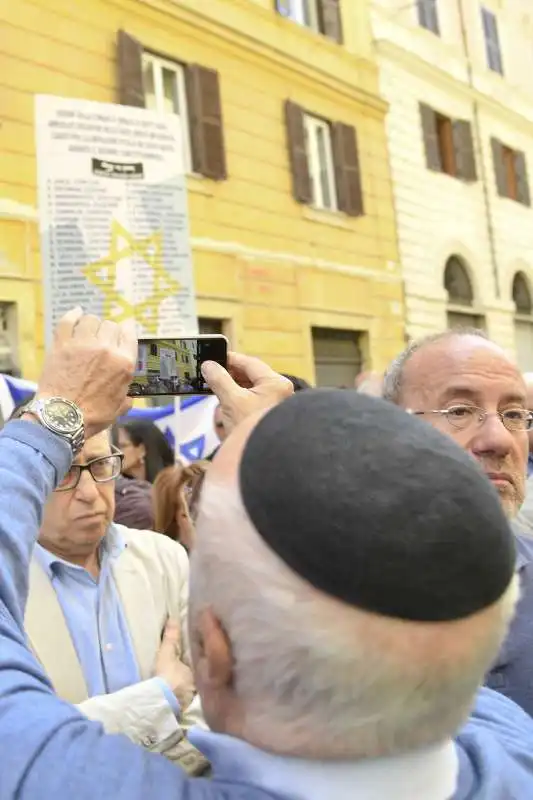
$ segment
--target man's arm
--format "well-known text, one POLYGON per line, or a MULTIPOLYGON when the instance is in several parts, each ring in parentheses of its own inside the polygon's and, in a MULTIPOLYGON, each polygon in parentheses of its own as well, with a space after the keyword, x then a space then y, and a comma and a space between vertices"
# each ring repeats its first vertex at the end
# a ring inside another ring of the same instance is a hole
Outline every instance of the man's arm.
POLYGON ((80 800, 92 800, 96 796, 104 800, 145 800, 157 788, 158 800, 178 800, 186 790, 184 774, 165 759, 136 746, 123 737, 105 735, 102 726, 88 720, 75 709, 57 698, 40 666, 28 649, 23 631, 24 606, 27 594, 29 561, 38 532, 43 507, 46 499, 70 464, 69 448, 56 437, 36 424, 21 421, 8 423, 0 434, 0 485, 4 501, 0 507, 0 720, 0 749, 3 764, 10 767, 0 770, 0 800, 35 800, 53 800, 70 797, 80 800))

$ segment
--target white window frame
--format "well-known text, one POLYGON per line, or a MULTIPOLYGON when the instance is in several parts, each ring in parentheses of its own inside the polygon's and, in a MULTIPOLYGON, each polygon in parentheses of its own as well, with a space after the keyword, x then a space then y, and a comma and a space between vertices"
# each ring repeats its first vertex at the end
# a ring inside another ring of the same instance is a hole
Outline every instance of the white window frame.
POLYGON ((319 21, 317 0, 289 0, 290 11, 289 18, 293 21, 303 26, 319 32, 319 21))
POLYGON ((317 208, 329 211, 338 211, 338 206, 332 143, 331 126, 327 121, 305 113, 304 120, 306 139, 306 144, 309 172, 311 178, 313 191, 313 205, 317 208), (325 163, 321 162, 318 144, 318 135, 319 131, 323 132, 325 147, 325 163), (324 195, 321 177, 323 169, 325 171, 331 203, 327 204, 324 195))
POLYGON ((144 51, 142 58, 143 62, 143 73, 147 65, 151 63, 153 78, 156 110, 162 113, 170 113, 165 108, 164 88, 162 70, 166 69, 175 74, 175 89, 177 97, 177 103, 180 113, 174 115, 179 119, 182 136, 182 142, 184 171, 187 175, 192 173, 192 164, 189 116, 184 66, 178 63, 160 57, 144 51))

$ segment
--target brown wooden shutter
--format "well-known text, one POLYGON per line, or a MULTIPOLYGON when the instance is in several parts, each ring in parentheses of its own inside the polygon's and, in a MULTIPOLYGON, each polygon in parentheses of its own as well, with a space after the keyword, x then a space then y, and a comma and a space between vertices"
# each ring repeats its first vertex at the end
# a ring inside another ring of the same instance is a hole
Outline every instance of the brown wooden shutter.
POLYGON ((318 7, 320 31, 329 38, 339 43, 343 43, 343 32, 341 11, 340 0, 318 0, 318 7))
POLYGON ((526 158, 524 152, 517 151, 515 154, 515 169, 516 177, 517 199, 519 202, 527 206, 531 205, 530 193, 527 170, 526 158))
POLYGON ((420 102, 419 106, 420 110, 422 130, 426 157, 427 168, 434 171, 442 172, 442 165, 437 128, 436 115, 435 111, 430 107, 420 102))
POLYGON ((364 214, 364 208, 356 129, 351 126, 335 122, 332 126, 332 139, 336 184, 339 209, 351 216, 360 216, 364 214))
POLYGON ((492 136, 491 143, 495 176, 496 188, 499 196, 506 197, 508 196, 507 176, 503 156, 503 147, 501 142, 492 136))
POLYGON ((293 195, 297 202, 310 205, 313 201, 313 193, 307 153, 304 113, 300 107, 288 99, 285 103, 285 115, 287 134, 287 143, 292 176, 293 195))
POLYGON ((193 171, 215 180, 226 180, 227 174, 219 75, 217 71, 197 65, 188 65, 185 70, 187 91, 193 171))
POLYGON ((123 30, 119 30, 117 36, 118 95, 118 100, 120 104, 139 107, 145 107, 145 100, 143 80, 143 69, 142 60, 143 48, 140 42, 123 30))
POLYGON ((453 123, 453 136, 457 177, 469 182, 473 182, 477 180, 476 163, 471 122, 463 120, 455 120, 453 123))

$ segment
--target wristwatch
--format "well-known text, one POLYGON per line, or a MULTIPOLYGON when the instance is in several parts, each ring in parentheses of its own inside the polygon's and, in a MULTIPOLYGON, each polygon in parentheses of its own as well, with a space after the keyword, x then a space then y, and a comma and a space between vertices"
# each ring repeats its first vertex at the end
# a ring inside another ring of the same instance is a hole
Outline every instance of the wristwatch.
POLYGON ((34 399, 24 406, 18 409, 14 417, 19 418, 25 414, 29 413, 35 416, 44 427, 53 433, 67 441, 71 448, 74 456, 82 449, 85 441, 85 431, 83 414, 77 405, 71 401, 60 397, 52 397, 44 399, 34 399))

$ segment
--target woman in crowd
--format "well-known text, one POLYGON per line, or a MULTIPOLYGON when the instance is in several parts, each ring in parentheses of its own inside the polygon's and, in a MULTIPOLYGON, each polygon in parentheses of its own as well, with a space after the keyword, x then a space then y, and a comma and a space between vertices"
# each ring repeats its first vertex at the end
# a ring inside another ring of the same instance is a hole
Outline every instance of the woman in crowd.
POLYGON ((174 464, 175 460, 174 452, 166 438, 159 428, 151 421, 136 419, 128 419, 118 425, 116 430, 115 443, 124 455, 122 472, 126 477, 153 483, 161 470, 174 464))
POLYGON ((115 483, 115 508, 114 521, 132 528, 152 530, 154 526, 154 512, 152 498, 152 484, 159 472, 174 463, 174 454, 171 447, 162 433, 152 421, 131 419, 120 423, 113 432, 114 442, 124 455, 122 475, 115 483))
POLYGON ((200 492, 204 476, 209 465, 208 460, 194 462, 187 467, 177 464, 163 470, 158 474, 153 487, 153 499, 155 514, 155 530, 166 535, 182 544, 188 552, 194 545, 194 525, 200 492))

